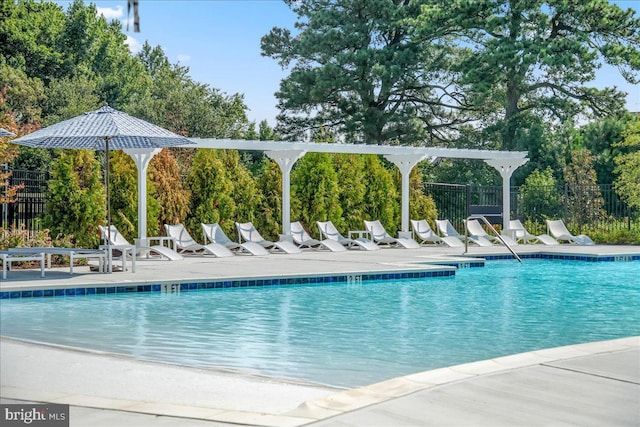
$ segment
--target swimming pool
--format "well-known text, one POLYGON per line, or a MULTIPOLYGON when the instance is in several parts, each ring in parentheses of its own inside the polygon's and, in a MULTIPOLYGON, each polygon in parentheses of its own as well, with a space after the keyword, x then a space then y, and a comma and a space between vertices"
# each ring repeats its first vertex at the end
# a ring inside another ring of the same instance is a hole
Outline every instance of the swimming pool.
POLYGON ((0 300, 0 334, 11 337, 131 355, 142 360, 155 360, 188 365, 225 367, 339 386, 353 387, 419 371, 543 348, 623 337, 640 334, 640 261, 592 263, 555 260, 526 260, 522 265, 512 261, 490 261, 485 267, 461 269, 452 277, 340 284, 209 290, 171 294, 150 293, 11 300, 0 300))

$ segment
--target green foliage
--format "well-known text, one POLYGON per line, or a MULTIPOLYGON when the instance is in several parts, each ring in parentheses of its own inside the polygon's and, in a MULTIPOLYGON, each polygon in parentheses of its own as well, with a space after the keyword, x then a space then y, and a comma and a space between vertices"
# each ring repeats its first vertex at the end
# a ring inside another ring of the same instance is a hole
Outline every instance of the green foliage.
POLYGON ((234 186, 226 171, 225 167, 216 150, 206 149, 198 149, 193 161, 191 169, 187 179, 187 183, 191 192, 191 214, 185 224, 193 237, 202 235, 200 223, 218 223, 228 235, 234 228, 234 216, 236 209, 235 202, 231 196, 234 186))
POLYGON ((282 214, 282 177, 280 169, 276 162, 266 157, 265 157, 256 183, 259 192, 262 196, 260 205, 258 209, 260 214, 254 224, 265 239, 276 239, 282 230, 281 224, 282 214))
POLYGON ((640 245, 640 228, 637 227, 632 229, 622 227, 609 230, 605 229, 592 228, 587 231, 586 232, 591 239, 597 244, 620 245, 640 245))
POLYGON ((366 184, 366 190, 364 198, 364 206, 363 210, 365 213, 363 220, 380 220, 385 229, 394 236, 400 225, 400 207, 398 201, 398 191, 393 179, 393 175, 384 165, 380 158, 375 155, 365 155, 365 168, 362 177, 366 184))
POLYGON ((508 150, 515 148, 518 132, 526 127, 528 114, 565 121, 583 112, 604 116, 623 109, 623 97, 615 88, 599 90, 585 84, 594 79, 595 72, 603 62, 616 65, 628 82, 638 82, 640 65, 640 21, 631 9, 624 11, 617 6, 601 0, 587 0, 576 2, 535 0, 531 1, 496 0, 451 2, 442 0, 425 9, 424 26, 433 25, 433 15, 438 16, 449 25, 457 26, 462 36, 458 40, 471 46, 473 54, 467 56, 455 67, 463 76, 459 81, 475 105, 484 107, 487 123, 494 123, 501 133, 501 148, 508 150))
POLYGON ((189 75, 189 67, 170 64, 164 53, 160 47, 152 47, 146 42, 137 58, 144 65, 152 83, 149 90, 138 91, 134 100, 126 108, 127 112, 182 135, 197 137, 240 138, 248 131, 248 120, 245 113, 247 108, 241 94, 236 94, 229 96, 204 84, 194 81, 189 75))
POLYGON ((318 221, 331 221, 338 222, 342 214, 342 209, 339 203, 339 193, 338 176, 333 167, 331 157, 326 153, 309 153, 297 162, 291 176, 292 212, 292 217, 306 225, 310 233, 316 233, 314 227, 308 227, 318 221))
POLYGON ((44 125, 50 125, 83 114, 84 112, 96 110, 100 107, 100 98, 98 94, 98 89, 96 81, 90 79, 86 76, 75 76, 71 78, 64 77, 52 80, 48 89, 48 98, 44 105, 44 112, 47 117, 47 121, 44 125))
POLYGON ((593 157, 588 149, 573 151, 571 155, 571 161, 565 168, 564 173, 564 177, 567 187, 567 209, 570 216, 578 226, 579 233, 585 225, 594 222, 603 218, 605 214, 604 209, 604 200, 598 187, 596 181, 596 175, 593 165, 593 157))
POLYGON ((624 140, 614 146, 630 150, 625 154, 619 154, 615 159, 616 166, 615 171, 618 175, 615 184, 616 191, 631 207, 640 208, 640 118, 636 117, 634 121, 629 124, 627 130, 623 133, 624 140))
POLYGON ((561 194, 558 190, 556 181, 550 168, 543 170, 535 169, 526 179, 521 191, 521 201, 525 215, 525 220, 535 223, 543 223, 546 218, 556 218, 560 215, 562 210, 561 199, 561 194))
POLYGON ((360 230, 363 226, 363 220, 366 215, 365 197, 367 192, 367 183, 364 178, 365 172, 365 157, 361 155, 351 154, 334 154, 333 159, 340 188, 339 195, 339 203, 343 210, 343 214, 340 222, 333 222, 338 229, 347 230, 360 230))
POLYGON ((594 156, 594 168, 597 173, 597 183, 608 184, 614 182, 615 158, 630 151, 621 143, 624 138, 623 134, 631 122, 631 118, 628 116, 619 117, 615 116, 608 116, 592 122, 579 129, 576 144, 576 148, 587 148, 594 156))
POLYGON ((422 1, 400 2, 385 0, 303 0, 288 3, 298 18, 295 35, 288 29, 274 27, 261 41, 262 54, 278 61, 281 66, 290 68, 290 74, 281 81, 280 88, 276 94, 282 114, 278 117, 280 130, 287 136, 300 139, 306 130, 327 127, 351 142, 379 143, 390 142, 407 144, 432 138, 441 139, 444 135, 438 130, 457 121, 449 112, 464 102, 464 96, 448 96, 449 71, 460 50, 445 37, 450 28, 444 28, 441 22, 432 22, 419 33, 412 31, 410 20, 420 15, 422 1))
POLYGON ((81 247, 95 247, 99 242, 99 234, 98 225, 105 225, 106 211, 106 199, 104 187, 101 182, 100 166, 93 151, 85 150, 66 150, 52 163, 46 214, 43 220, 43 225, 51 230, 52 234, 73 235, 75 244, 81 247))
MULTIPOLYGON (((238 150, 219 150, 217 152, 224 165, 224 170, 232 185, 230 194, 234 202, 235 208, 232 219, 237 222, 250 222, 254 223, 259 215, 258 207, 260 206, 262 196, 259 192, 255 180, 249 171, 240 161, 240 156, 238 150)), ((230 224, 225 230, 232 227, 230 224)))

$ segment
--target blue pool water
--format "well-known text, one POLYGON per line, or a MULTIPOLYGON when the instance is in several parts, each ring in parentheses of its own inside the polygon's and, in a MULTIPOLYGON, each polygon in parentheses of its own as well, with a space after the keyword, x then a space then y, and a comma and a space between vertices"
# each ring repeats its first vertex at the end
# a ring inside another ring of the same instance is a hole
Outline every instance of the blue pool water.
POLYGON ((458 270, 455 277, 410 279, 394 282, 366 282, 357 285, 337 284, 199 291, 176 294, 151 293, 9 300, 0 300, 0 333, 7 336, 131 355, 141 360, 155 360, 188 365, 227 367, 339 386, 357 386, 419 371, 538 349, 640 334, 640 262, 591 263, 554 260, 525 260, 521 265, 512 261, 491 261, 484 267, 458 270))

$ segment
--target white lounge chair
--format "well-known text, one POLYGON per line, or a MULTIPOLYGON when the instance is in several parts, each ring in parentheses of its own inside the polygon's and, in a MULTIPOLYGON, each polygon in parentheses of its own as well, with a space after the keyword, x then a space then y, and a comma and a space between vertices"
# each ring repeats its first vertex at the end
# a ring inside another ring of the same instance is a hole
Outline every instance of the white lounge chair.
POLYGON ((251 222, 241 223, 235 222, 238 232, 240 241, 250 242, 255 243, 273 251, 291 254, 301 253, 301 249, 299 248, 291 242, 287 241, 281 241, 275 242, 269 241, 263 238, 251 222))
POLYGON ((521 222, 522 221, 515 219, 517 220, 510 220, 509 225, 509 229, 512 233, 516 241, 522 242, 526 244, 529 243, 535 243, 539 242, 548 245, 557 245, 560 243, 550 236, 546 234, 539 235, 537 236, 529 233, 521 222))
POLYGON ((293 240, 299 247, 304 248, 320 249, 321 248, 336 252, 341 251, 345 251, 346 249, 342 244, 330 239, 318 240, 311 237, 299 221, 291 223, 291 233, 293 240))
POLYGON ((481 237, 486 239, 494 244, 503 244, 503 241, 510 246, 514 246, 518 245, 517 241, 510 237, 505 235, 501 236, 502 240, 501 241, 499 237, 488 234, 484 229, 478 220, 473 219, 466 222, 467 231, 472 238, 476 239, 481 237))
POLYGON ((321 236, 339 243, 348 249, 379 250, 379 246, 370 240, 364 238, 352 239, 344 237, 337 229, 331 221, 322 222, 318 221, 317 223, 321 236))
POLYGON ((440 237, 434 232, 426 220, 411 220, 412 230, 417 237, 421 244, 432 243, 439 245, 446 245, 450 247, 464 247, 464 243, 459 239, 453 236, 447 237, 440 237))
MULTIPOLYGON (((143 257, 150 258, 151 255, 156 254, 169 260, 175 261, 184 259, 183 256, 167 246, 162 245, 162 242, 169 239, 165 237, 148 237, 147 240, 150 241, 158 240, 161 244, 147 247, 140 247, 136 248, 136 257, 143 257)), ((110 241, 109 238, 109 233, 107 233, 107 227, 99 226, 104 244, 105 246, 110 242, 111 247, 116 250, 133 246, 119 231, 115 226, 111 225, 110 228, 110 241)))
MULTIPOLYGON (((447 237, 455 237, 459 239, 464 243, 465 236, 461 235, 457 231, 453 226, 448 219, 443 220, 436 220, 436 224, 439 232, 442 236, 447 237)), ((469 237, 469 242, 485 247, 494 245, 488 240, 481 236, 479 237, 469 237)))
POLYGON ((576 236, 571 234, 562 220, 546 220, 547 226, 548 231, 554 238, 560 242, 564 241, 575 244, 580 245, 586 245, 591 246, 596 244, 589 237, 583 234, 576 236))
POLYGON ((230 240, 219 225, 218 223, 208 224, 201 223, 201 225, 203 230, 205 246, 209 242, 222 245, 231 250, 258 256, 267 255, 269 252, 262 246, 252 242, 238 243, 230 240))
POLYGON ((379 245, 381 244, 399 246, 410 249, 416 249, 421 246, 414 240, 405 238, 395 238, 388 234, 384 227, 379 220, 370 221, 364 220, 365 227, 369 232, 374 242, 379 245))
POLYGON ((223 245, 216 243, 211 243, 206 245, 202 245, 195 241, 186 229, 183 224, 172 225, 166 224, 164 226, 168 237, 170 237, 176 251, 180 253, 185 253, 189 252, 193 254, 201 254, 205 253, 219 257, 229 257, 235 255, 232 251, 223 245))

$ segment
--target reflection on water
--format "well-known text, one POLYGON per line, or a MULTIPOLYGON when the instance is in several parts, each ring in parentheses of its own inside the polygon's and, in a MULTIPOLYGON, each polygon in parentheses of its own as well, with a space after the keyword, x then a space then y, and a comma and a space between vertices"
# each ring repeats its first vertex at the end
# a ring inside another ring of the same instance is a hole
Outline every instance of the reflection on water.
POLYGON ((489 262, 486 267, 458 270, 456 277, 381 282, 202 291, 177 294, 130 294, 14 300, 1 300, 0 305, 0 333, 7 336, 126 354, 145 360, 156 360, 189 365, 222 366, 340 386, 357 386, 419 371, 531 350, 640 334, 640 294, 639 263, 594 263, 536 260, 527 260, 521 265, 511 261, 489 262))

